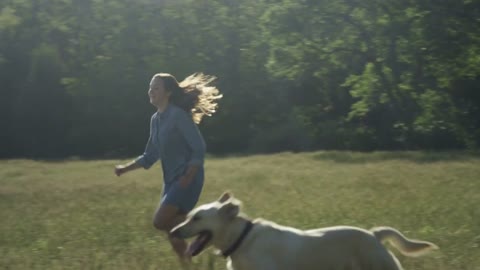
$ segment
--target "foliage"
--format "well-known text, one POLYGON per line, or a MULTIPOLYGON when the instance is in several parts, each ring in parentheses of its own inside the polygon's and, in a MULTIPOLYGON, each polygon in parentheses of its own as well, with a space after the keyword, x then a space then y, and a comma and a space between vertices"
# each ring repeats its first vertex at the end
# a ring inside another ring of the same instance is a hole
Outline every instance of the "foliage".
MULTIPOLYGON (((478 98, 467 102, 458 93, 466 90, 463 81, 468 85, 478 81, 478 65, 472 66, 468 62, 477 62, 478 56, 480 23, 474 19, 479 10, 479 5, 471 2, 447 1, 433 3, 429 1, 328 1, 310 1, 302 2, 285 0, 277 7, 272 7, 266 14, 269 25, 265 30, 272 38, 269 70, 276 76, 290 76, 294 81, 311 80, 310 89, 300 89, 299 92, 311 92, 332 93, 326 96, 316 93, 317 102, 310 103, 304 102, 300 106, 312 108, 305 117, 314 119, 327 108, 333 108, 328 118, 343 121, 355 129, 368 130, 377 137, 374 148, 409 148, 430 146, 416 140, 419 135, 425 135, 435 141, 438 135, 431 128, 428 133, 421 125, 435 125, 442 121, 452 132, 450 137, 438 144, 435 148, 467 146, 474 147, 479 138, 461 135, 478 131, 478 123, 470 117, 479 110, 478 98), (439 106, 438 99, 442 99, 447 106, 434 109, 445 111, 427 119, 433 107, 439 106), (335 109, 344 104, 350 105, 350 109, 337 115, 335 109), (467 103, 467 108, 462 108, 454 102, 458 98, 467 103), (349 98, 333 99, 334 95, 347 92, 349 98), (328 82, 316 82, 317 77, 328 82), (329 81, 335 83, 326 86, 329 81)), ((314 120, 320 127, 323 121, 314 120)))
POLYGON ((0 6, 0 124, 4 130, 0 135, 0 156, 59 157, 72 155, 89 156, 122 156, 140 153, 148 134, 148 119, 153 109, 148 103, 146 93, 150 77, 156 72, 169 72, 181 79, 194 72, 201 71, 219 77, 218 84, 224 95, 217 114, 200 126, 212 153, 329 149, 414 149, 477 148, 480 142, 480 95, 478 89, 480 69, 480 3, 465 0, 427 1, 334 0, 276 1, 139 0, 134 2, 123 0, 89 1, 71 0, 5 0, 0 6), (39 121, 31 121, 32 113, 39 121))

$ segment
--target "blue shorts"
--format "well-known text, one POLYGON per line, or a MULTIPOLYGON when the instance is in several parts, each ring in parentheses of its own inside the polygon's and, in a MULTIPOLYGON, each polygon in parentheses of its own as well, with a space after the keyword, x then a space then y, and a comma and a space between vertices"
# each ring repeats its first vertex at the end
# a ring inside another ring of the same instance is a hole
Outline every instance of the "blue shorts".
POLYGON ((184 188, 180 187, 178 179, 176 179, 169 183, 164 183, 160 206, 165 205, 173 205, 179 208, 182 213, 185 214, 189 212, 194 208, 198 201, 203 187, 204 179, 204 171, 201 167, 196 174, 194 178, 188 187, 184 188))

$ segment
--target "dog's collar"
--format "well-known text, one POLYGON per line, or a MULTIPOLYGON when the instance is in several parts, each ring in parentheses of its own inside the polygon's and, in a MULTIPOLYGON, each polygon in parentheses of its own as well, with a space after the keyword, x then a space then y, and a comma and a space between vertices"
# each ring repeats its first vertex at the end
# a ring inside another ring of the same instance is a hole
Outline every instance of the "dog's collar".
POLYGON ((253 223, 251 221, 247 221, 247 222, 240 236, 239 237, 226 251, 222 252, 222 255, 225 257, 229 257, 232 253, 236 251, 253 227, 253 223))

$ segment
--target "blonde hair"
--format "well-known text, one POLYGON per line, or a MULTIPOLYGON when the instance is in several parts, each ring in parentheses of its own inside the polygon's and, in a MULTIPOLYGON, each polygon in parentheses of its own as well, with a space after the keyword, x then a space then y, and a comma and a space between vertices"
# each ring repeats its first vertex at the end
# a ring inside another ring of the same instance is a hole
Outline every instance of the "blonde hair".
POLYGON ((200 73, 195 73, 189 76, 179 83, 173 75, 166 73, 159 73, 154 75, 154 79, 161 79, 164 84, 165 90, 171 93, 170 98, 170 102, 181 108, 190 114, 191 114, 193 121, 197 124, 199 124, 205 115, 210 116, 215 113, 218 105, 217 100, 223 97, 215 86, 210 85, 216 78, 215 76, 207 75, 200 73))

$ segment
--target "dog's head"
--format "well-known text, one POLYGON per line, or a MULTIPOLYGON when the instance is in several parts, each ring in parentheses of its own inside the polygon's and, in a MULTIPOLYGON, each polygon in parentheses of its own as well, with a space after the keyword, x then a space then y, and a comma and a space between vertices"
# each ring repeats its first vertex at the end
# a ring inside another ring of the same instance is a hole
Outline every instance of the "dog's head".
POLYGON ((185 239, 193 237, 196 237, 187 249, 187 253, 192 256, 195 256, 211 245, 219 237, 223 237, 224 231, 228 224, 230 222, 239 214, 241 202, 233 197, 232 193, 226 192, 216 201, 208 204, 202 205, 192 210, 187 216, 186 220, 171 230, 170 234, 174 237, 185 239))

